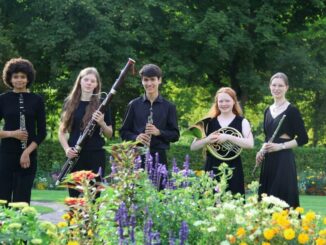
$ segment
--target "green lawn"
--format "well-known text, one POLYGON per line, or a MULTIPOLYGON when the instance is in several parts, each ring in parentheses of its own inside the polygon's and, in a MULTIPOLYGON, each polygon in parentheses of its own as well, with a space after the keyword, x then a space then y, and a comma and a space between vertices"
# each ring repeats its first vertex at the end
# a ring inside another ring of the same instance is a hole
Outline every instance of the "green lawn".
POLYGON ((39 190, 33 189, 32 191, 32 195, 31 199, 32 201, 36 201, 55 202, 64 202, 64 200, 67 196, 68 198, 68 191, 66 190, 39 190))
POLYGON ((326 196, 318 196, 304 195, 300 195, 300 204, 305 210, 305 212, 310 210, 315 211, 315 212, 324 216, 326 216, 326 196))

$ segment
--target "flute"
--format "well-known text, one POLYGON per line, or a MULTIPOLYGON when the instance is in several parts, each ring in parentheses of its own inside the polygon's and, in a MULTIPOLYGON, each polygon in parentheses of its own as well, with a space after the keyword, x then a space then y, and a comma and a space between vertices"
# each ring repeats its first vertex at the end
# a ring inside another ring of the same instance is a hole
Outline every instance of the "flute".
MULTIPOLYGON (((274 140, 277 134, 280 129, 281 125, 282 125, 284 120, 286 116, 285 113, 280 120, 272 136, 268 141, 268 143, 272 143, 274 140)), ((258 167, 259 165, 260 167, 260 163, 257 162, 255 165, 254 170, 253 168, 252 175, 254 176, 256 171, 258 167)), ((261 149, 260 151, 263 157, 265 156, 266 152, 265 150, 261 149)))

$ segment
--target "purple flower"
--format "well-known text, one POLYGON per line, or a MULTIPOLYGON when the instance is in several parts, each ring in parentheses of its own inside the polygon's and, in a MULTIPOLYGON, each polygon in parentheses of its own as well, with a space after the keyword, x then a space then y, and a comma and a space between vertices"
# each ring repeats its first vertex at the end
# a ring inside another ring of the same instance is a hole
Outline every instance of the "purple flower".
POLYGON ((172 170, 174 173, 178 173, 179 172, 179 168, 177 167, 177 163, 175 158, 173 158, 173 162, 172 163, 173 165, 172 170))
POLYGON ((137 170, 141 168, 141 166, 142 160, 140 156, 139 156, 135 159, 134 164, 135 162, 134 167, 134 169, 137 170))
POLYGON ((184 245, 186 240, 187 240, 189 232, 189 229, 187 224, 184 220, 181 224, 181 227, 179 233, 180 245, 184 245))
POLYGON ((189 176, 189 171, 190 173, 189 168, 190 163, 189 160, 189 155, 186 155, 184 165, 183 163, 184 169, 184 173, 182 174, 186 177, 189 176))

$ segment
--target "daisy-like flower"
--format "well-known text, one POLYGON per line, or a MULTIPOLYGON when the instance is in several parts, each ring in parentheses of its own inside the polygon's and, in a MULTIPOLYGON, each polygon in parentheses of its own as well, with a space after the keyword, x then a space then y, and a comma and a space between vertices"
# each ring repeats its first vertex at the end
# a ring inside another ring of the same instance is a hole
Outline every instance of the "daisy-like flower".
POLYGON ((95 179, 98 175, 99 174, 96 174, 91 171, 86 171, 85 170, 81 171, 73 172, 71 175, 72 180, 79 183, 83 181, 84 180, 91 180, 95 179))
POLYGON ((74 205, 80 206, 84 206, 85 204, 85 199, 83 198, 66 198, 65 201, 64 201, 66 205, 71 206, 76 206, 74 205))
POLYGON ((27 207, 30 205, 28 203, 24 202, 11 202, 13 203, 9 203, 8 206, 15 208, 22 208, 27 207))
POLYGON ((306 244, 309 240, 309 236, 305 233, 300 233, 298 236, 298 240, 299 244, 306 244))
POLYGON ((293 240, 291 239, 295 238, 295 231, 291 228, 287 229, 285 229, 283 233, 285 239, 288 240, 293 240))

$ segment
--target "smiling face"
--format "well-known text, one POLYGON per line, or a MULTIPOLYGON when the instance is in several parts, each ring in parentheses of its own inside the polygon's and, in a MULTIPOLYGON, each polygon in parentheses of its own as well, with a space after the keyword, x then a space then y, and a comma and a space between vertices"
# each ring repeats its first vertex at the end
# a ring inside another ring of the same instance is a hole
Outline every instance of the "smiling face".
POLYGON ((270 83, 270 89, 272 96, 276 99, 281 99, 285 98, 285 95, 288 89, 288 86, 282 78, 274 78, 270 83))
POLYGON ((155 77, 157 76, 151 77, 143 76, 142 79, 142 83, 146 93, 146 95, 155 94, 157 94, 159 89, 159 85, 161 84, 161 78, 155 77))
POLYGON ((80 83, 82 92, 87 93, 93 93, 94 89, 98 86, 98 83, 97 78, 95 74, 89 73, 81 78, 80 83))
POLYGON ((21 72, 17 72, 19 73, 13 73, 11 79, 12 86, 14 91, 19 91, 17 92, 25 91, 28 83, 28 79, 26 74, 21 72))
POLYGON ((227 93, 222 92, 218 94, 217 99, 217 103, 218 107, 221 112, 221 113, 225 113, 232 112, 233 108, 235 104, 235 103, 232 97, 227 93))

